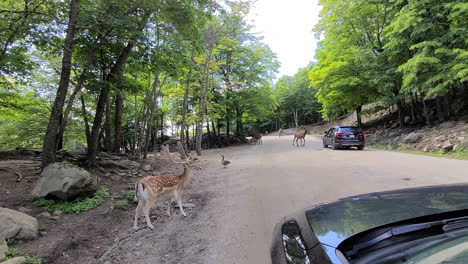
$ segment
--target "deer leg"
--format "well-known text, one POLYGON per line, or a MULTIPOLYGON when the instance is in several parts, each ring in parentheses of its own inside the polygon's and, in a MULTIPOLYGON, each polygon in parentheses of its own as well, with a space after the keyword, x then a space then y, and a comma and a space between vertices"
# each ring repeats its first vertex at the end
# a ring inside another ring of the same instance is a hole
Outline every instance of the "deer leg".
POLYGON ((155 199, 150 199, 145 205, 143 209, 145 216, 147 224, 148 227, 152 229, 155 227, 151 224, 150 216, 149 218, 149 213, 155 202, 156 202, 157 198, 153 198, 155 199))
POLYGON ((175 191, 174 193, 176 200, 177 200, 180 211, 180 213, 184 216, 186 216, 186 214, 183 208, 181 198, 181 193, 179 191, 175 191))
POLYGON ((138 219, 140 216, 141 212, 143 208, 143 204, 142 201, 139 201, 136 209, 135 210, 135 215, 134 224, 133 228, 136 229, 138 228, 138 219))
POLYGON ((167 212, 166 212, 168 216, 171 216, 171 209, 172 203, 174 200, 175 199, 171 198, 168 203, 167 210, 167 212))

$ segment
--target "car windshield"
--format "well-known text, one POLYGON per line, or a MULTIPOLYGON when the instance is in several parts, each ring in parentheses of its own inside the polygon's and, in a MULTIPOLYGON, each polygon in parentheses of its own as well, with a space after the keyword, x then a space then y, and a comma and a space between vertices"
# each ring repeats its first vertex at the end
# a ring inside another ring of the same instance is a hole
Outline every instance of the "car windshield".
POLYGON ((339 132, 346 133, 354 133, 359 132, 359 129, 356 127, 340 127, 339 132))
POLYGON ((439 239, 431 241, 404 251, 391 257, 393 260, 388 261, 384 258, 378 263, 395 264, 405 263, 406 264, 439 264, 461 264, 468 263, 468 234, 455 239, 439 239))

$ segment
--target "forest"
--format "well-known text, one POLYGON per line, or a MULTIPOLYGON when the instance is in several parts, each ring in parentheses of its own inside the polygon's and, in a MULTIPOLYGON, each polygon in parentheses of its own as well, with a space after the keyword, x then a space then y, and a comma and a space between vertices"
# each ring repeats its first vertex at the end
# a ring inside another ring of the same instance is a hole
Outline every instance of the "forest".
POLYGON ((221 146, 240 142, 244 135, 255 131, 257 121, 274 112, 276 105, 272 83, 279 64, 270 48, 251 32, 245 18, 252 3, 230 1, 222 2, 206 0, 155 1, 145 0, 138 1, 116 0, 88 1, 81 0, 61 1, 34 0, 16 1, 1 1, 0 12, 1 20, 0 95, 1 149, 13 149, 17 147, 42 148, 42 161, 44 166, 55 161, 57 151, 63 149, 86 149, 88 162, 94 163, 98 152, 107 151, 132 153, 136 157, 145 156, 175 134, 188 150, 196 150, 199 155, 202 149, 213 144, 221 146))
POLYGON ((373 105, 362 114, 391 108, 395 110, 400 128, 409 124, 416 125, 431 125, 435 122, 442 122, 451 118, 456 118, 467 110, 468 102, 468 3, 464 1, 450 0, 446 1, 424 0, 383 0, 371 1, 367 0, 347 1, 321 0, 320 22, 314 27, 314 31, 321 40, 316 54, 317 61, 309 74, 311 86, 317 88, 316 97, 322 106, 321 111, 324 120, 331 120, 347 112, 356 111, 360 125, 360 115, 365 105, 373 105))
POLYGON ((74 0, 64 1, 42 0, 5 0, 0 2, 0 149, 13 149, 19 147, 42 149, 42 166, 55 162, 57 150, 66 149, 87 151, 87 161, 93 165, 99 152, 106 151, 131 154, 135 157, 144 157, 172 137, 180 140, 187 151, 195 150, 199 156, 204 148, 221 147, 244 142, 246 137, 255 133, 324 122, 355 111, 359 115, 394 108, 400 126, 435 123, 457 117, 468 107, 468 3, 462 1, 408 0, 321 0, 320 22, 310 26, 319 40, 315 59, 292 76, 276 77, 280 64, 275 54, 245 19, 255 1, 178 0, 171 1, 151 0, 74 0))

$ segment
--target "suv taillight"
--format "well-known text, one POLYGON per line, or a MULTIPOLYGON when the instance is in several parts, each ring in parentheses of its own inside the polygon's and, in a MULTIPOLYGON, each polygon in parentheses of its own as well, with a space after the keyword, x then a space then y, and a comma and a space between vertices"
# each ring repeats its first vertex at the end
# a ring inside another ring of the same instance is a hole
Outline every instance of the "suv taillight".
POLYGON ((337 131, 336 136, 343 136, 346 134, 339 132, 338 133, 337 131))
POLYGON ((363 136, 366 135, 362 132, 358 133, 359 136, 363 136))

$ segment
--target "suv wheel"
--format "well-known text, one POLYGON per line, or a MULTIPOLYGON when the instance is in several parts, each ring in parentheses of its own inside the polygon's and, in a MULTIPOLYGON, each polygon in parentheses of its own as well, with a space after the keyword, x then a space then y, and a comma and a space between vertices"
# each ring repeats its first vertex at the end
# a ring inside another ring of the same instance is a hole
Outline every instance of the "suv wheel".
POLYGON ((337 150, 338 148, 336 145, 334 139, 332 143, 332 148, 333 150, 337 150))
POLYGON ((328 148, 328 146, 325 142, 325 139, 323 139, 323 148, 328 148))
POLYGON ((359 151, 360 150, 363 150, 365 148, 363 147, 365 146, 361 145, 357 147, 359 151))

